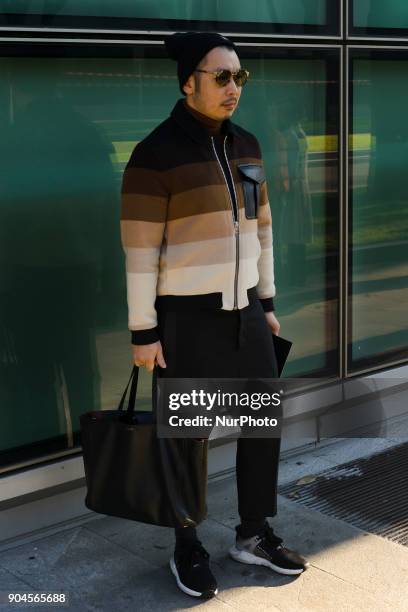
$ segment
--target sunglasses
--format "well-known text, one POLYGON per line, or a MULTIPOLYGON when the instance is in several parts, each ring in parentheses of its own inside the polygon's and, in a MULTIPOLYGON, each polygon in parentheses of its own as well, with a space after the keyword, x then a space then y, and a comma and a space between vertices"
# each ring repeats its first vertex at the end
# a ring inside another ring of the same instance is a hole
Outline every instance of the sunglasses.
POLYGON ((207 73, 215 75, 215 80, 220 87, 227 85, 232 77, 233 77, 235 84, 240 87, 244 85, 247 82, 250 72, 244 69, 241 69, 235 72, 226 69, 217 71, 211 71, 199 69, 196 69, 195 72, 200 72, 207 73))

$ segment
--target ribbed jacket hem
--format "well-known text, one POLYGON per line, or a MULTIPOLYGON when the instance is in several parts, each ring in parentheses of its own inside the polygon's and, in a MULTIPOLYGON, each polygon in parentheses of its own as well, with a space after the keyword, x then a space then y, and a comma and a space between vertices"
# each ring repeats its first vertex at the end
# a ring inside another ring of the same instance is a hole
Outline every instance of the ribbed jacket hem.
MULTIPOLYGON (((162 310, 171 311, 187 311, 203 309, 222 309, 222 292, 214 292, 209 294, 189 295, 169 295, 157 296, 155 302, 155 307, 156 311, 162 310)), ((158 327, 146 330, 131 330, 131 344, 148 344, 153 343, 159 340, 158 327)), ((273 298, 259 298, 255 286, 247 290, 248 301, 251 306, 258 299, 265 312, 274 310, 273 298)))

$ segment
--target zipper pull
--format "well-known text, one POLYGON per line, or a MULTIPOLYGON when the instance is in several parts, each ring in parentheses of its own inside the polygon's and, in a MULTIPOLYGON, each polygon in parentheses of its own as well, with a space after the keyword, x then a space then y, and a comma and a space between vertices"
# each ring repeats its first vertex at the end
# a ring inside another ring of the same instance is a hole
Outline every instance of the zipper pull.
POLYGON ((239 222, 236 220, 234 220, 235 234, 237 234, 239 230, 239 222))

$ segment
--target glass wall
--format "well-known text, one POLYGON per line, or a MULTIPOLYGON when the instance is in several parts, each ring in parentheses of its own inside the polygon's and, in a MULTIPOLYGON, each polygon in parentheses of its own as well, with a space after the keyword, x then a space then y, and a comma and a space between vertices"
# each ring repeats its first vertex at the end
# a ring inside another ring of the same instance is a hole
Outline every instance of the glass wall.
MULTIPOLYGON (((1 187, 1 330, 2 338, 0 443, 4 462, 78 445, 79 415, 89 410, 116 407, 131 370, 131 347, 128 329, 124 262, 119 235, 119 197, 122 172, 135 144, 168 115, 180 94, 172 61, 158 56, 162 51, 144 49, 108 51, 73 48, 58 49, 49 47, 45 57, 3 57, 2 126, 1 162, 7 178, 1 187)), ((338 267, 338 176, 337 172, 338 114, 338 51, 268 49, 263 52, 243 50, 240 62, 252 72, 233 120, 257 134, 263 147, 273 219, 278 294, 276 300, 277 316, 295 344, 286 375, 337 373, 338 267)), ((151 376, 141 369, 141 408, 150 404, 151 376)))
MULTIPOLYGON (((273 223, 277 314, 282 334, 294 343, 283 376, 344 377, 407 361, 407 188, 408 137, 405 126, 405 95, 408 52, 406 48, 387 49, 391 37, 408 37, 408 8, 401 0, 264 0, 251 4, 226 0, 134 0, 19 2, 4 0, 0 7, 0 129, 0 160, 3 176, 0 187, 0 469, 80 449, 79 416, 90 409, 115 409, 132 370, 132 359, 126 297, 125 261, 120 241, 120 190, 123 170, 135 145, 167 116, 180 96, 175 63, 165 57, 162 31, 215 30, 229 34, 240 50, 241 64, 252 73, 232 120, 255 133, 262 145, 273 223), (345 136, 339 133, 340 116, 348 128, 348 159, 341 158, 345 136), (340 283, 340 260, 348 259, 348 287, 340 283), (342 92, 349 78, 349 107, 342 109, 342 92), (352 47, 352 35, 365 37, 364 48, 352 47), (348 16, 349 31, 340 39, 342 17, 348 16), (347 66, 340 80, 340 59, 344 46, 347 66), (347 206, 348 226, 339 224, 347 206), (340 304, 348 315, 339 321, 340 304), (339 325, 347 346, 340 346, 339 325), (105 41, 85 45, 93 37, 105 41), (347 186, 339 200, 339 184, 347 186), (339 363, 343 351, 348 360, 339 363), (342 250, 348 238, 348 253, 342 250)), ((151 375, 141 368, 139 408, 151 406, 151 375)))
POLYGON ((354 36, 389 37, 408 37, 408 3, 404 0, 349 0, 350 28, 350 34, 354 36))
POLYGON ((350 302, 349 307, 349 370, 354 371, 368 365, 384 364, 388 361, 407 358, 408 332, 407 308, 408 304, 408 194, 408 128, 405 118, 406 112, 405 93, 408 89, 406 78, 408 67, 408 53, 404 50, 387 51, 353 49, 350 58, 350 126, 349 251, 350 302))
POLYGON ((11 25, 25 27, 80 27, 102 29, 150 29, 154 30, 193 29, 202 29, 242 32, 271 33, 306 35, 337 35, 339 26, 339 0, 258 0, 254 3, 233 0, 120 0, 114 2, 106 0, 69 0, 63 3, 58 0, 51 0, 46 3, 20 3, 5 0, 0 9, 0 25, 4 26, 11 25))

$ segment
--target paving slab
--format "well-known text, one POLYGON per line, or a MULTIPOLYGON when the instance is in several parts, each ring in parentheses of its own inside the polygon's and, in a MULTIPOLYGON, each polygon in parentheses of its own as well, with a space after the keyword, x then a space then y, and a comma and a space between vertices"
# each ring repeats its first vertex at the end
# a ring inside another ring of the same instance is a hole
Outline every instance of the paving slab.
MULTIPOLYGON (((235 526, 238 521, 235 475, 209 483, 208 518, 198 528, 199 537, 211 555, 212 566, 219 583, 219 594, 210 601, 195 600, 179 591, 168 566, 174 543, 173 530, 95 514, 95 518, 77 526, 14 546, 0 553, 0 591, 65 591, 70 596, 70 606, 54 608, 88 612, 101 612, 114 610, 143 612, 193 609, 224 612, 235 610, 246 612, 250 609, 291 612, 406 612, 408 608, 408 548, 359 529, 343 521, 321 513, 283 496, 278 495, 278 514, 269 521, 287 546, 299 551, 309 559, 311 566, 299 576, 283 576, 263 567, 240 564, 229 558, 228 551, 235 538, 235 526)), ((356 441, 346 440, 281 460, 279 476, 281 484, 308 475, 316 474, 333 465, 389 447, 389 441, 356 441)), ((1 604, 0 610, 12 611, 17 608, 1 604)), ((54 609, 36 607, 29 608, 43 611, 54 609)))
POLYGON ((123 587, 138 581, 144 582, 144 575, 155 568, 140 557, 131 554, 127 550, 96 534, 82 528, 77 528, 37 540, 31 544, 26 544, 4 552, 0 556, 0 567, 11 573, 16 579, 31 585, 34 590, 44 592, 64 591, 72 598, 82 601, 89 597, 99 597, 103 600, 105 594, 115 587, 123 587))

